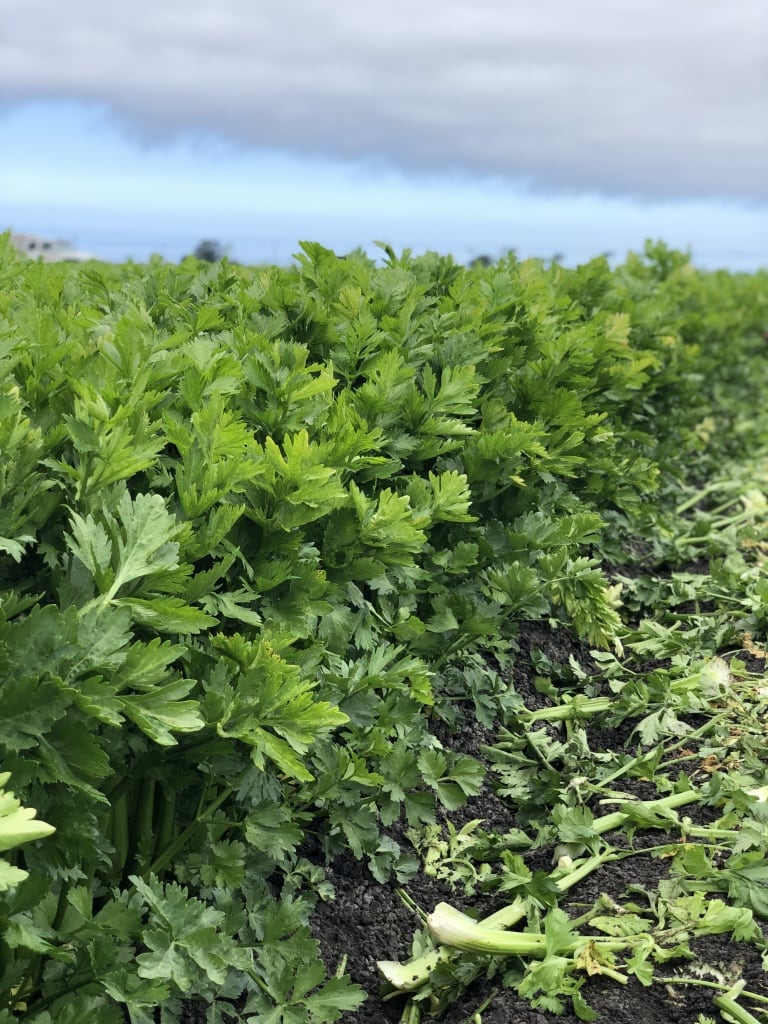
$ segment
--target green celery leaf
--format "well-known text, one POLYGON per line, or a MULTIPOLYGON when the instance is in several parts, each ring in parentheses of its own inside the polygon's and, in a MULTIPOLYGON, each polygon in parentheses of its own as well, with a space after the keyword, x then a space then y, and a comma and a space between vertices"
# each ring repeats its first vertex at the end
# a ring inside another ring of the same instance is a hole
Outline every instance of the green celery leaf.
POLYGON ((278 862, 285 862, 292 855, 303 839, 303 832, 294 819, 288 807, 269 801, 262 801, 249 809, 245 824, 245 839, 253 847, 278 862))
POLYGON ((194 680, 178 679, 143 693, 122 695, 116 700, 127 717, 136 723, 142 731, 157 743, 166 746, 176 745, 177 741, 173 733, 179 732, 184 733, 196 732, 203 728, 205 723, 201 715, 199 703, 195 700, 183 700, 195 686, 194 680))
POLYGON ((114 606, 128 609, 134 622, 144 626, 148 626, 162 633, 180 634, 180 633, 196 635, 217 623, 217 619, 201 610, 189 607, 182 599, 169 597, 147 599, 131 598, 120 598, 114 601, 114 606))
POLYGON ((553 822, 556 826, 559 840, 566 844, 588 844, 598 836, 593 826, 594 817, 589 809, 585 807, 569 807, 559 804, 553 808, 551 816, 553 822))
POLYGON ((101 515, 103 522, 98 522, 90 515, 84 518, 73 512, 71 516, 71 534, 68 539, 70 549, 91 572, 101 595, 99 605, 106 605, 114 599, 122 587, 135 580, 178 567, 178 544, 174 540, 181 528, 174 517, 166 510, 164 498, 159 494, 139 494, 134 498, 125 489, 114 507, 114 514, 106 507, 101 515))
POLYGON ((306 754, 314 740, 334 728, 347 722, 349 718, 330 703, 317 700, 314 690, 316 685, 301 678, 298 667, 283 660, 265 640, 256 646, 250 668, 240 675, 237 687, 216 728, 220 736, 237 738, 250 745, 255 763, 261 767, 264 755, 275 761, 286 772, 305 781, 311 781, 312 776, 295 756, 306 754))
POLYGON ((42 679, 16 678, 10 677, 2 685, 2 714, 0 718, 0 741, 5 749, 16 752, 36 747, 41 736, 47 735, 54 723, 65 714, 72 700, 62 689, 51 682, 42 679))
POLYGON ((366 993, 360 986, 351 983, 347 975, 340 978, 331 978, 314 993, 304 998, 304 1004, 309 1014, 310 1024, 332 1024, 339 1019, 342 1014, 356 1009, 366 1000, 366 993))

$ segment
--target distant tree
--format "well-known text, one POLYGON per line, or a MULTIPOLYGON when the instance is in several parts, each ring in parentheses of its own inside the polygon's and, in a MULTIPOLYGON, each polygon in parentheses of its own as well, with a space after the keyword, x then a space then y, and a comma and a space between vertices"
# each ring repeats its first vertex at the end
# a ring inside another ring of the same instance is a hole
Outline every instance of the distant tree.
POLYGON ((193 254, 198 260, 214 263, 219 261, 224 257, 225 253, 223 246, 216 240, 204 239, 196 247, 193 254))
POLYGON ((492 257, 487 254, 480 254, 472 259, 470 265, 472 267, 488 267, 492 265, 493 261, 492 257))

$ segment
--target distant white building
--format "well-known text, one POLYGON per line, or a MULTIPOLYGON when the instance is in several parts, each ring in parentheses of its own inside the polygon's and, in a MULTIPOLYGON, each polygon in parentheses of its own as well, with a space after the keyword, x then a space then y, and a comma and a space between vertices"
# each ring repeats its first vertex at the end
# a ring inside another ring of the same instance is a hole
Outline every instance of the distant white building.
POLYGON ((98 258, 92 254, 78 250, 65 241, 48 239, 36 235, 23 233, 11 233, 11 244, 21 253, 33 259, 40 259, 44 262, 82 262, 98 258))

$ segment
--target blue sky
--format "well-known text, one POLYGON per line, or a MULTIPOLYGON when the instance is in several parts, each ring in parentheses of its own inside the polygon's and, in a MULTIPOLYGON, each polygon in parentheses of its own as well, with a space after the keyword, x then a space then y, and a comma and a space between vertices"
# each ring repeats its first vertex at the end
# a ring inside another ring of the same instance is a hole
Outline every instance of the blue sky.
POLYGON ((611 21, 598 1, 585 2, 576 21, 563 1, 560 22, 512 17, 515 1, 480 0, 473 6, 417 0, 374 30, 364 18, 379 9, 340 0, 336 21, 315 23, 311 4, 305 22, 285 20, 284 5, 262 0, 272 19, 249 22, 243 0, 198 3, 192 17, 172 2, 153 20, 147 0, 136 0, 130 23, 88 0, 77 0, 63 12, 45 0, 29 0, 0 44, 0 227, 62 237, 107 259, 180 258, 205 237, 219 240, 240 261, 288 261, 301 239, 316 239, 341 252, 382 239, 397 248, 436 249, 464 259, 508 250, 575 263, 608 250, 619 258, 651 237, 691 250, 697 264, 749 270, 768 263, 768 173, 761 105, 767 90, 760 57, 761 5, 739 0, 745 24, 698 17, 698 57, 689 55, 691 19, 702 6, 681 0, 674 18, 648 24, 632 18, 633 2, 611 21), (726 31, 753 41, 736 64, 722 63, 726 31), (260 42, 265 56, 254 71, 253 42, 260 42), (676 53, 688 66, 667 68, 676 53))

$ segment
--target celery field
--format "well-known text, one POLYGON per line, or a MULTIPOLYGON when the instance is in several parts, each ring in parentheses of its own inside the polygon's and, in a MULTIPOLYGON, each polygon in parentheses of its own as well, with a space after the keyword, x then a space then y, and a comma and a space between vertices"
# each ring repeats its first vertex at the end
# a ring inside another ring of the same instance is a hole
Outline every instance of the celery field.
POLYGON ((767 1024, 768 1003, 768 273, 703 272, 659 242, 612 269, 602 257, 575 269, 510 255, 492 266, 467 268, 437 254, 339 255, 305 242, 292 266, 37 264, 16 255, 0 235, 0 1024, 375 1024, 575 1024, 579 1021, 767 1024))

